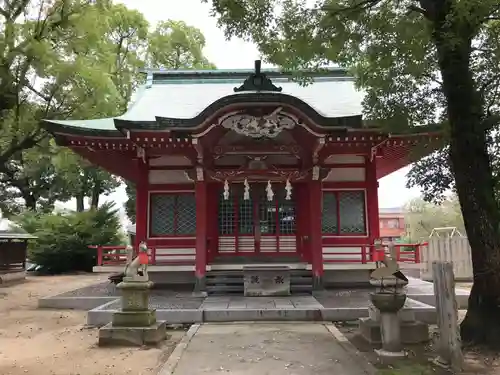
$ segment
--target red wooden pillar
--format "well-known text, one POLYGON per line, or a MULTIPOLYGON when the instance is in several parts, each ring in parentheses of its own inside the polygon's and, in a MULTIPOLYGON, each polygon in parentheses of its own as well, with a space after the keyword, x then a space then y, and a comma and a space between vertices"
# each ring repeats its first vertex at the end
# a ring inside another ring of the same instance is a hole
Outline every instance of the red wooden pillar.
POLYGON ((196 210, 196 258, 195 275, 196 277, 195 292, 201 292, 205 291, 205 281, 207 261, 207 245, 208 233, 207 212, 208 204, 207 183, 204 181, 195 181, 195 188, 196 210))
POLYGON ((309 230, 310 230, 309 237, 309 248, 312 266, 313 278, 313 285, 314 289, 322 289, 323 265, 322 242, 322 186, 321 181, 310 181, 308 185, 309 191, 308 190, 309 202, 309 223, 310 221, 309 230))
POLYGON ((138 247, 140 243, 147 240, 148 236, 148 222, 149 214, 148 210, 149 204, 149 183, 148 179, 149 173, 147 163, 140 159, 138 161, 139 174, 138 172, 139 177, 136 186, 136 231, 134 243, 135 250, 138 251, 138 247))
POLYGON ((376 160, 375 156, 372 161, 368 156, 366 162, 366 182, 367 186, 366 191, 366 195, 367 203, 366 201, 367 211, 367 231, 369 235, 370 243, 372 245, 375 239, 380 237, 379 209, 378 202, 378 183, 376 173, 376 160))

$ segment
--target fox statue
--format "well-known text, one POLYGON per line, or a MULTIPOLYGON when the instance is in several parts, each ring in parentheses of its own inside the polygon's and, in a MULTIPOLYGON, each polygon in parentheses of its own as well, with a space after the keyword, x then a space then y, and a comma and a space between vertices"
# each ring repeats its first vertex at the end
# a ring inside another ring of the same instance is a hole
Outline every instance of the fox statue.
POLYGON ((111 283, 118 284, 123 281, 135 281, 144 282, 149 281, 149 278, 147 270, 148 266, 148 250, 147 246, 145 242, 141 242, 139 246, 139 254, 134 259, 133 254, 133 247, 129 245, 126 249, 127 253, 127 263, 123 272, 116 274, 112 275, 108 278, 111 283))

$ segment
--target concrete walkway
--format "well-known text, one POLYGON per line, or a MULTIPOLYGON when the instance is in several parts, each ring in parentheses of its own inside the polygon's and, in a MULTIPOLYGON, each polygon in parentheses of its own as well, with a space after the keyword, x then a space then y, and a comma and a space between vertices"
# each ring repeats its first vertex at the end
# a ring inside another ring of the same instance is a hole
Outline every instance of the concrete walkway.
POLYGON ((183 348, 182 353, 175 351, 169 361, 176 361, 162 371, 160 375, 209 375, 213 374, 252 375, 361 375, 370 373, 370 367, 363 358, 359 357, 342 342, 335 338, 328 326, 321 324, 297 323, 252 323, 244 324, 237 323, 233 324, 202 324, 183 348))

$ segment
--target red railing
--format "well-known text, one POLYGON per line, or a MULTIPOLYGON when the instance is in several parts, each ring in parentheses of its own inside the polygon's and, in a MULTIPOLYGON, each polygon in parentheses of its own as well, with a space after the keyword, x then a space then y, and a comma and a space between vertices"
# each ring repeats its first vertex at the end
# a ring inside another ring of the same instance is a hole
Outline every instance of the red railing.
MULTIPOLYGON (((162 246, 148 246, 149 252, 149 265, 194 265, 195 261, 194 256, 194 250, 192 254, 186 253, 186 249, 170 246, 160 245, 162 246), (171 252, 164 252, 164 250, 171 250, 171 252), (162 253, 157 253, 159 249, 162 253)), ((97 265, 102 266, 125 265, 127 259, 126 246, 97 246, 93 245, 88 247, 97 250, 97 265)), ((134 254, 136 254, 138 250, 134 249, 134 254)))
MULTIPOLYGON (((388 253, 387 245, 378 251, 374 245, 329 245, 330 250, 338 247, 339 251, 334 250, 323 253, 323 263, 358 263, 365 264, 371 262, 381 261, 384 253, 388 253), (341 251, 343 248, 359 248, 359 251, 341 251), (332 256, 329 260, 328 254, 332 256)), ((194 243, 188 247, 182 247, 174 242, 155 246, 148 245, 149 251, 149 265, 195 265, 194 243), (162 253, 157 253, 159 249, 162 253)), ((127 257, 125 246, 97 246, 93 245, 88 247, 97 250, 97 266, 125 265, 127 257)), ((415 243, 413 244, 394 244, 397 261, 405 263, 421 263, 421 246, 427 246, 427 243, 415 243)), ((276 255, 276 253, 269 253, 269 255, 276 255)))
MULTIPOLYGON (((361 245, 357 244, 353 245, 341 244, 343 245, 328 245, 323 247, 329 248, 331 250, 325 252, 323 248, 323 263, 358 263, 365 264, 371 262, 382 261, 384 253, 389 253, 388 246, 384 246, 379 250, 376 249, 374 245, 361 245), (350 251, 341 251, 346 248, 353 249, 350 251)), ((421 247, 427 245, 427 243, 415 243, 413 244, 394 244, 396 255, 396 261, 404 263, 421 263, 421 247)))
POLYGON ((110 265, 119 265, 126 264, 126 246, 97 246, 93 245, 88 247, 97 250, 97 266, 110 265))
MULTIPOLYGON (((393 244, 396 254, 396 259, 398 262, 409 263, 421 263, 421 247, 429 245, 425 241, 424 243, 402 244, 393 244)), ((373 244, 370 248, 371 252, 371 261, 381 261, 384 253, 388 254, 389 250, 387 245, 384 245, 382 249, 378 250, 373 244)))

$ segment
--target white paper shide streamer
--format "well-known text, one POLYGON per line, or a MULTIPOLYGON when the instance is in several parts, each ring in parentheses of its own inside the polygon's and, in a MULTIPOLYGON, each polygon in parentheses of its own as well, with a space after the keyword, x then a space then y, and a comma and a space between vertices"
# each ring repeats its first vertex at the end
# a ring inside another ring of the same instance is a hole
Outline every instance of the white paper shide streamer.
POLYGON ((223 194, 224 200, 228 200, 229 198, 230 193, 229 188, 229 184, 227 180, 225 180, 224 185, 224 189, 223 194))
POLYGON ((285 188, 286 194, 285 199, 287 200, 291 200, 292 192, 292 186, 289 180, 290 179, 287 179, 285 188))
POLYGON ((243 195, 244 200, 250 200, 250 187, 248 182, 246 178, 245 177, 244 184, 244 197, 243 195))
POLYGON ((272 186, 270 181, 268 181, 266 189, 267 197, 268 201, 272 201, 274 197, 274 193, 272 189, 272 186))

